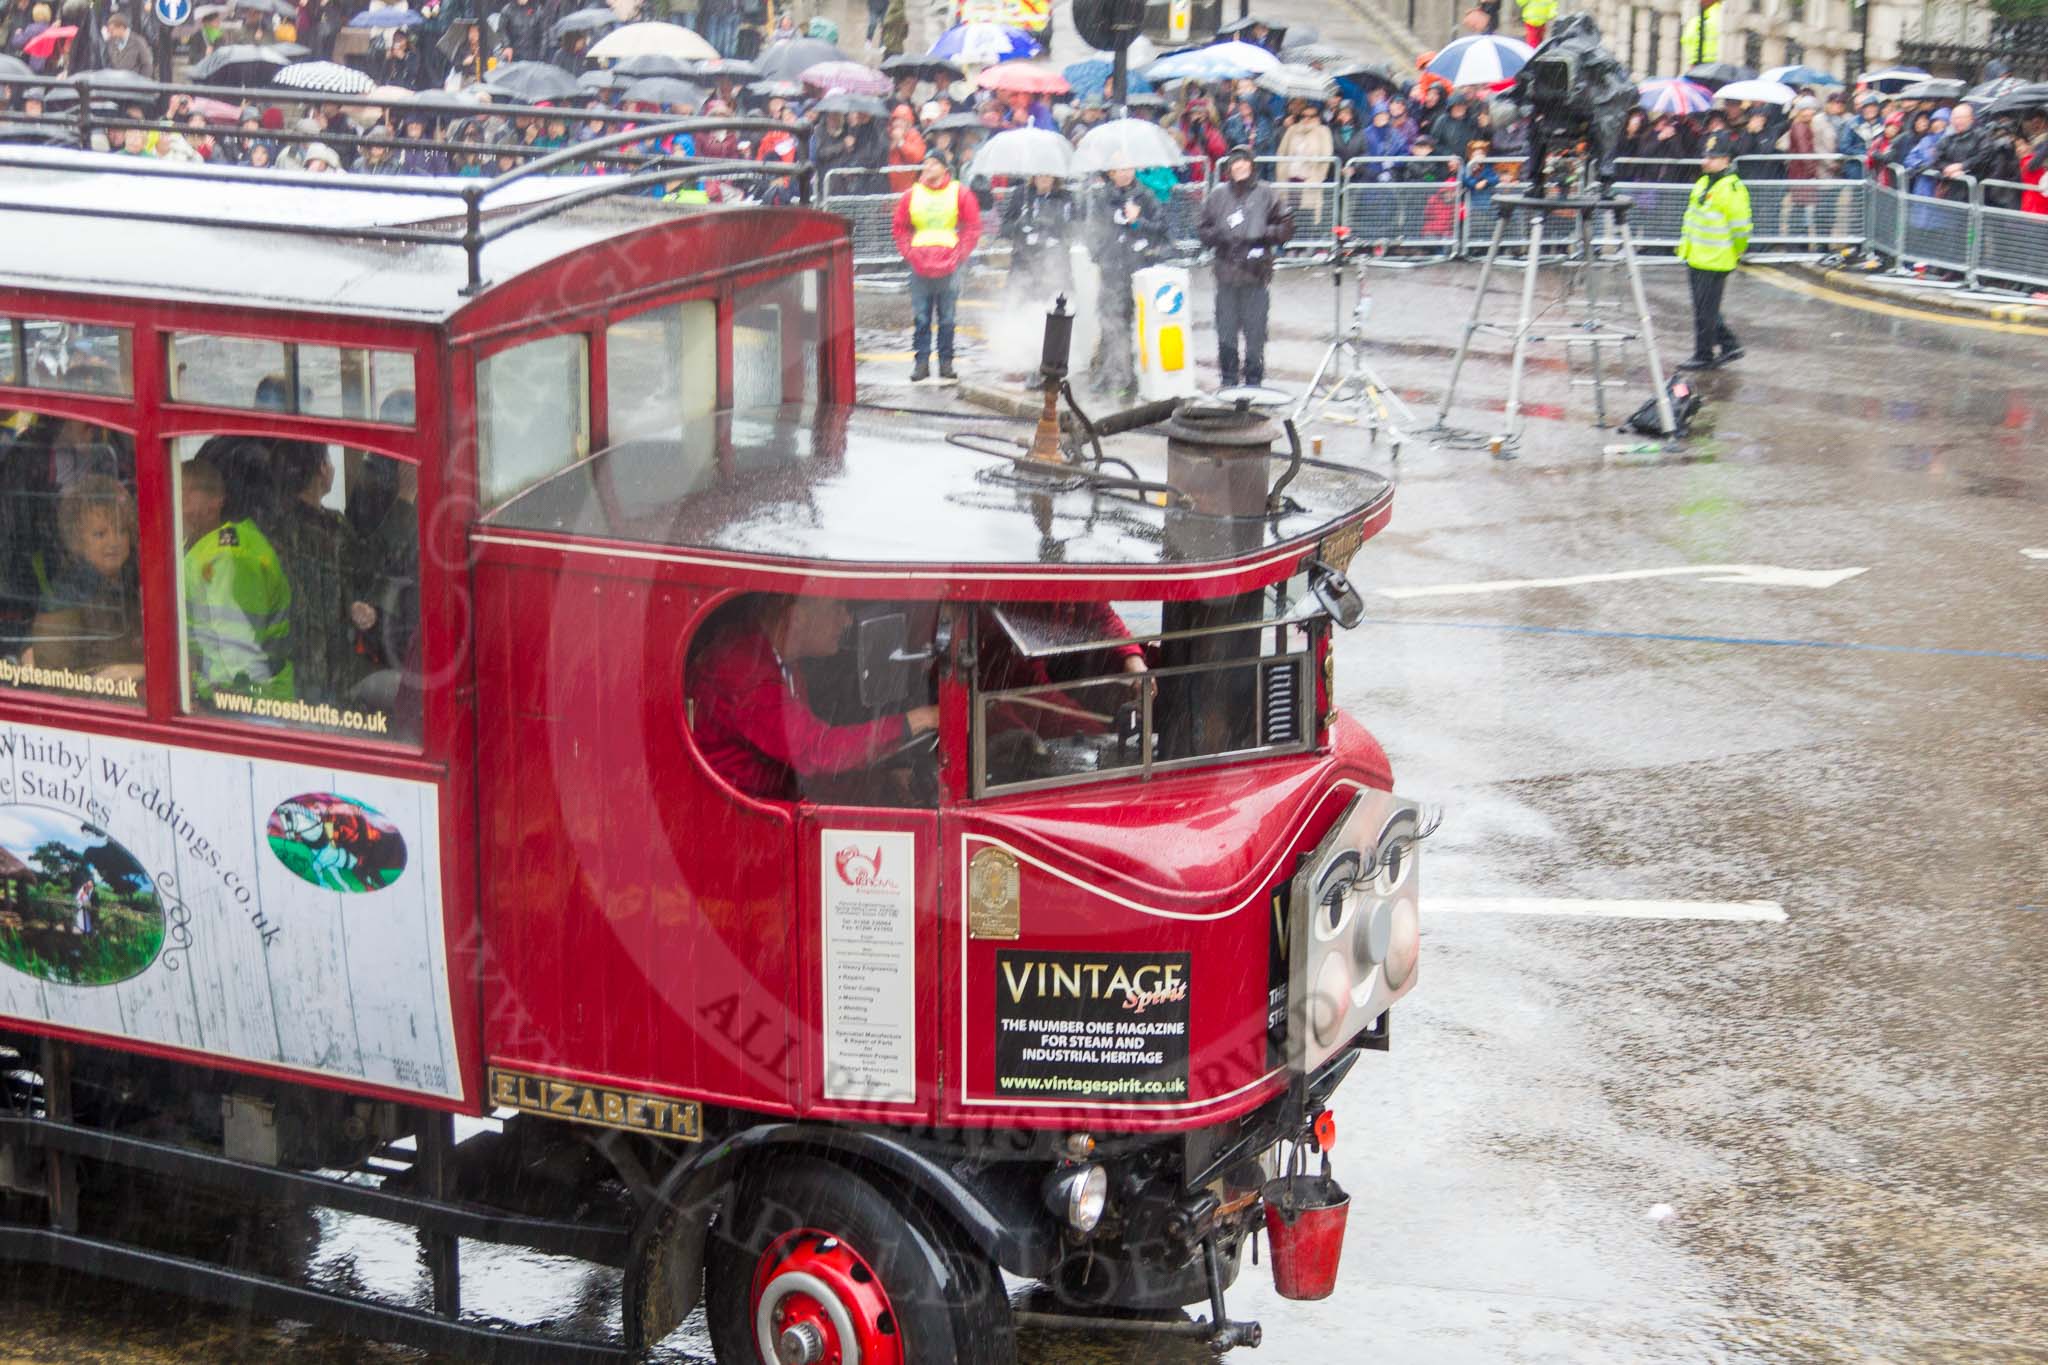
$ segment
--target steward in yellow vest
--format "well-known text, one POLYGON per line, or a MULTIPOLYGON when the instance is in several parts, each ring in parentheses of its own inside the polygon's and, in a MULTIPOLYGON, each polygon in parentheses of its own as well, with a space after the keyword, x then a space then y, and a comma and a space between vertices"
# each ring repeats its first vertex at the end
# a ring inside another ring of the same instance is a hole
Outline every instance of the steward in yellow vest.
POLYGON ((1703 174, 1690 193, 1676 256, 1687 265, 1694 311, 1695 341, 1693 353, 1679 369, 1702 369, 1715 367, 1742 357, 1743 349, 1720 315, 1726 281, 1746 249, 1752 230, 1750 199, 1746 185, 1732 168, 1733 137, 1723 130, 1711 134, 1703 151, 1703 174))
POLYGON ((950 165, 943 154, 934 150, 924 158, 918 180, 898 199, 891 226, 895 245, 911 269, 914 365, 910 382, 917 383, 929 377, 928 359, 936 330, 940 378, 954 380, 953 358, 958 269, 973 253, 981 232, 981 208, 974 193, 952 178, 950 165))
POLYGON ((1719 0, 1701 0, 1700 13, 1686 23, 1681 32, 1681 68, 1720 60, 1722 21, 1719 0))

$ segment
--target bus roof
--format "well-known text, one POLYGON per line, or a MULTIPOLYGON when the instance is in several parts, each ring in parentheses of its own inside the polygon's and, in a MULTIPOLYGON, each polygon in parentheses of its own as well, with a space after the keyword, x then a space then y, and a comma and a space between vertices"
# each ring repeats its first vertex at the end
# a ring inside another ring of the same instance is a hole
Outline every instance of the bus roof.
MULTIPOLYGON (((275 171, 213 166, 203 174, 100 153, 7 147, 0 159, 0 241, 36 247, 0 253, 0 286, 432 321, 443 321, 467 303, 468 259, 458 240, 466 210, 460 194, 479 182, 415 177, 290 176, 275 171), (424 230, 450 239, 431 243, 399 240, 404 233, 424 230)), ((480 270, 487 287, 598 242, 708 208, 688 208, 641 197, 613 197, 570 209, 483 245, 480 270)), ((534 176, 492 191, 482 222, 591 189, 590 178, 534 176)))
MULTIPOLYGON (((994 453, 1030 431, 1019 422, 999 427, 980 417, 865 406, 815 408, 789 405, 702 418, 680 434, 621 443, 548 478, 484 517, 479 540, 520 545, 524 534, 648 547, 652 558, 690 560, 709 552, 765 561, 919 567, 1158 568, 1241 561, 1309 541, 1388 504, 1392 485, 1377 473, 1323 468, 1287 489, 1296 509, 1275 517, 1210 518, 1129 493, 1090 490, 1079 466, 1031 467, 994 453)), ((1115 453, 1149 479, 1164 479, 1164 447, 1155 437, 1121 437, 1115 453)))

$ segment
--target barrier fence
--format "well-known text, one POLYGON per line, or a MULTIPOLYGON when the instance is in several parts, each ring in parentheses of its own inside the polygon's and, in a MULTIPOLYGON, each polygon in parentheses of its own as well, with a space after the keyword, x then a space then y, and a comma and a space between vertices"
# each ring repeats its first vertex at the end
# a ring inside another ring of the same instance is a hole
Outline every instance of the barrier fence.
MULTIPOLYGON (((1839 157, 1770 155, 1738 159, 1752 202, 1751 256, 1777 260, 1814 260, 1860 250, 1885 258, 1896 273, 1922 267, 1952 272, 1968 284, 2048 290, 2048 216, 2018 209, 2025 184, 1956 177, 1941 182, 1937 194, 1917 193, 1863 174, 1846 175, 1839 157)), ((1497 219, 1494 198, 1521 190, 1522 158, 1463 161, 1453 157, 1331 158, 1258 158, 1261 172, 1296 209, 1296 231, 1286 250, 1297 255, 1327 250, 1341 225, 1352 238, 1417 261, 1480 256, 1491 240, 1497 219)), ((1636 247, 1652 259, 1676 249, 1699 162, 1621 158, 1615 190, 1635 201, 1629 220, 1636 247)), ((889 226, 898 194, 875 189, 887 184, 885 172, 840 169, 824 176, 822 206, 850 219, 857 267, 901 269, 889 226)), ((1210 179, 1175 184, 1166 205, 1169 236, 1179 251, 1195 252, 1201 203, 1215 183, 1210 179)), ((997 188, 985 212, 979 258, 1000 246, 1000 212, 1008 188, 997 188)), ((1503 237, 1503 247, 1520 252, 1528 247, 1527 215, 1515 215, 1503 237)), ((1569 251, 1573 243, 1551 235, 1545 250, 1569 251)), ((1604 228, 1596 244, 1603 249, 1618 245, 1604 228)))

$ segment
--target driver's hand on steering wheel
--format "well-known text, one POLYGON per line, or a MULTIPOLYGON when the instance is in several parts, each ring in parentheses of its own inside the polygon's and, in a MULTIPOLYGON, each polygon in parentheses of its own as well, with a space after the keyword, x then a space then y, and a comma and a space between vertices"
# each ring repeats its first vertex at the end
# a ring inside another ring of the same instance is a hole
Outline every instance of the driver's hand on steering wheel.
POLYGON ((908 726, 908 733, 912 736, 935 730, 939 722, 939 707, 933 703, 916 707, 904 713, 908 726))

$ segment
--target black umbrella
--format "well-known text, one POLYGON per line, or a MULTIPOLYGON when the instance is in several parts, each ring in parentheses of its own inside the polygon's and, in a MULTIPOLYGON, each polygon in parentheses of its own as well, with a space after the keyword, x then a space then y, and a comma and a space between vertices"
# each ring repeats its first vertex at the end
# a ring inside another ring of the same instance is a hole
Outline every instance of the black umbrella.
POLYGON ((641 103, 665 106, 684 104, 701 105, 707 96, 705 90, 688 82, 668 77, 655 77, 638 80, 624 88, 622 99, 628 103, 641 103))
POLYGON ((0 78, 27 80, 35 79, 35 73, 20 59, 10 55, 0 54, 0 78))
POLYGON ((525 103, 574 99, 583 93, 573 77, 561 68, 550 63, 531 61, 517 61, 495 69, 488 74, 484 84, 493 91, 510 95, 525 103))
POLYGON ((1998 97, 1980 111, 1980 116, 1985 118, 2020 117, 2037 112, 2048 111, 2048 83, 2036 83, 2023 86, 1998 97))
POLYGON ((242 86, 269 85, 277 71, 297 59, 272 47, 248 44, 231 44, 216 49, 190 69, 189 76, 194 83, 203 84, 242 86))
POLYGON ((23 123, 0 124, 0 144, 45 146, 52 147, 78 147, 76 130, 62 125, 46 125, 23 123))
POLYGON ((1914 100, 1949 100, 1962 98, 1966 85, 1960 80, 1941 78, 1932 78, 1906 85, 1896 93, 1896 98, 1914 100))
POLYGON ((1399 90, 1399 81, 1391 73, 1380 67, 1360 62, 1353 62, 1324 72, 1330 79, 1354 85, 1367 92, 1377 88, 1399 90))
POLYGON ((733 79, 745 82, 762 79, 763 73, 757 63, 743 59, 720 57, 698 61, 692 74, 704 79, 733 79))
POLYGON ((801 37, 774 42, 759 54, 758 63, 765 78, 797 80, 806 69, 824 62, 852 60, 838 46, 820 39, 801 37))
POLYGON ((988 131, 979 116, 970 112, 957 112, 945 116, 935 121, 926 128, 926 132, 955 131, 988 131))
POLYGON ((610 69, 630 77, 660 77, 681 78, 695 74, 695 63, 665 54, 640 54, 616 61, 610 69))
POLYGON ((597 92, 621 89, 632 83, 632 78, 610 69, 601 69, 581 72, 576 77, 577 84, 585 91, 597 92))
POLYGON ((846 114, 861 113, 883 118, 888 117, 889 107, 879 98, 842 91, 834 91, 818 101, 811 111, 818 114, 837 113, 846 114))
POLYGON ((1684 73, 1685 78, 1714 90, 1737 81, 1756 79, 1758 73, 1750 68, 1722 62, 1696 64, 1684 73))
POLYGON ((556 20, 549 30, 550 36, 558 42, 565 34, 581 32, 594 32, 617 26, 620 21, 614 12, 606 5, 576 10, 556 20))
POLYGON ((964 73, 961 68, 946 60, 916 54, 904 54, 885 59, 878 68, 893 80, 905 76, 913 76, 936 83, 962 80, 964 73))
POLYGON ((1262 46, 1268 46, 1276 52, 1282 48, 1289 29, 1288 25, 1249 15, 1232 20, 1216 29, 1217 41, 1252 41, 1246 36, 1253 25, 1263 25, 1271 31, 1262 46))

